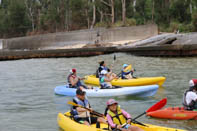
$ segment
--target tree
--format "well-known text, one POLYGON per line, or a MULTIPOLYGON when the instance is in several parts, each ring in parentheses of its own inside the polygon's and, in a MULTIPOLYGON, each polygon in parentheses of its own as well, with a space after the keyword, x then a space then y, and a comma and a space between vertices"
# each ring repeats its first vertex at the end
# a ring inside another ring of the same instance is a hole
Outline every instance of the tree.
POLYGON ((102 3, 111 8, 111 22, 113 25, 115 21, 115 17, 114 6, 114 0, 108 0, 108 2, 107 2, 103 0, 101 0, 102 3))
POLYGON ((124 25, 125 25, 126 17, 126 0, 121 0, 122 4, 122 20, 124 25))

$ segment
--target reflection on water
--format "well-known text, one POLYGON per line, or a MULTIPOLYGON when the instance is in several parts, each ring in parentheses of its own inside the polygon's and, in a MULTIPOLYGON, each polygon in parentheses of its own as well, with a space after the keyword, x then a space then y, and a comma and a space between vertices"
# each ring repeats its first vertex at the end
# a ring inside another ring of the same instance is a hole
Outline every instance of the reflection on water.
MULTIPOLYGON (((79 76, 83 77, 83 76, 95 73, 98 66, 98 61, 105 60, 108 66, 112 65, 114 53, 109 55, 105 55, 90 57, 47 59, 34 59, 11 61, 0 61, 0 86, 1 84, 0 93, 1 93, 0 100, 0 111, 1 121, 0 126, 2 131, 9 131, 13 130, 18 131, 31 131, 40 130, 57 131, 59 130, 56 119, 58 112, 64 112, 70 109, 70 106, 65 103, 73 98, 70 97, 60 96, 54 94, 54 88, 59 85, 62 85, 66 83, 68 73, 71 68, 76 68, 79 76)), ((115 98, 119 103, 123 109, 127 110, 134 117, 144 112, 151 106, 166 96, 168 100, 166 107, 173 106, 182 106, 182 94, 188 87, 188 81, 192 78, 196 78, 197 70, 196 71, 197 64, 197 60, 195 57, 189 58, 165 58, 143 57, 132 56, 131 54, 117 53, 113 68, 113 72, 119 73, 124 63, 131 64, 136 70, 135 74, 137 77, 160 76, 166 76, 166 81, 162 87, 160 87, 156 95, 152 97, 145 98, 127 97, 115 98)), ((156 119, 144 116, 137 119, 142 122, 171 127, 192 130, 197 130, 197 125, 196 121, 192 120, 185 121, 169 120, 156 119)), ((102 113, 105 109, 108 98, 89 98, 90 103, 95 110, 102 113)))

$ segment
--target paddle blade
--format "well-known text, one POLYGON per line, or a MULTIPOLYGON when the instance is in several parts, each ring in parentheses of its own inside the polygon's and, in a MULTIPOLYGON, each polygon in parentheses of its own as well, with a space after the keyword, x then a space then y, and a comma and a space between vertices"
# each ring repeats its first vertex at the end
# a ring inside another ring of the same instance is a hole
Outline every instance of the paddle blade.
POLYGON ((71 101, 69 101, 66 103, 74 106, 79 106, 80 107, 82 105, 79 105, 71 101))
POLYGON ((130 65, 129 65, 124 69, 124 73, 125 72, 131 71, 132 67, 131 63, 130 65))
POLYGON ((146 112, 150 112, 158 110, 162 108, 166 105, 167 101, 167 98, 165 98, 161 100, 149 108, 146 112))
POLYGON ((114 62, 116 59, 116 55, 114 53, 114 62))

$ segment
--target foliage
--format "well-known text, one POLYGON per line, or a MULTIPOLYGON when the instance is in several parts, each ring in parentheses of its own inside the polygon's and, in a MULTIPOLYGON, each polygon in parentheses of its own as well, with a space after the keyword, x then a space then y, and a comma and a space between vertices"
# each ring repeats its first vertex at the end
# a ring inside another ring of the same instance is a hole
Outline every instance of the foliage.
POLYGON ((90 28, 92 24, 96 27, 112 27, 140 25, 143 24, 154 23, 158 24, 160 30, 163 31, 172 32, 176 30, 183 32, 197 31, 197 1, 193 0, 130 0, 126 0, 125 8, 126 12, 126 20, 123 25, 123 11, 122 0, 2 0, 2 2, 0 5, 0 37, 5 38, 23 36, 27 34, 31 34, 51 32, 66 31, 80 29, 85 29, 90 28), (94 14, 94 7, 96 7, 96 11, 94 14), (114 25, 112 23, 114 17, 114 25), (115 10, 113 15, 112 10, 115 10))
POLYGON ((197 11, 195 11, 192 16, 192 22, 194 29, 194 31, 197 31, 197 11))

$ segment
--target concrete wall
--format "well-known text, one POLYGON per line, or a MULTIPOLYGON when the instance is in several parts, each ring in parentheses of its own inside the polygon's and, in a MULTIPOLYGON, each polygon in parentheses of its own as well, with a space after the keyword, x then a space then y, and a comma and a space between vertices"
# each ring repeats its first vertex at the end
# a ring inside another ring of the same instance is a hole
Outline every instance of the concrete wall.
POLYGON ((2 39, 0 39, 0 49, 2 49, 2 39))
POLYGON ((52 48, 60 47, 69 45, 84 44, 94 44, 96 40, 100 39, 99 40, 100 43, 113 42, 124 40, 143 39, 147 38, 148 37, 153 36, 158 34, 158 27, 155 25, 145 25, 141 26, 123 27, 107 29, 105 28, 98 28, 90 30, 82 30, 67 32, 53 33, 49 34, 32 36, 15 38, 9 39, 4 39, 3 42, 3 49, 6 50, 30 50, 52 48))

